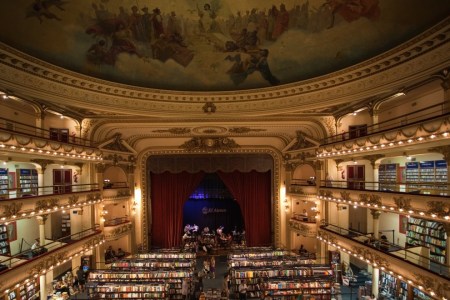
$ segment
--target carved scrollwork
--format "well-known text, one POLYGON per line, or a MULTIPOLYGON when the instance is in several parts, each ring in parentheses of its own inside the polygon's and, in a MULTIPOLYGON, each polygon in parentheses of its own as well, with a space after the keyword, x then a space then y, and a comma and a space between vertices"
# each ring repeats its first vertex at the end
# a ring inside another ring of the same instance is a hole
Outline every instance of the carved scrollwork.
POLYGON ((346 191, 341 191, 341 193, 340 191, 341 199, 346 200, 351 200, 350 195, 350 193, 346 191))
POLYGON ((44 271, 51 267, 56 265, 62 263, 67 256, 67 251, 63 252, 59 252, 46 258, 35 265, 28 271, 30 275, 37 274, 39 274, 44 271))
POLYGON ((77 203, 79 199, 79 196, 75 195, 72 195, 68 197, 68 203, 69 205, 73 205, 77 203))
POLYGON ((195 150, 229 150, 240 147, 234 140, 226 137, 194 137, 179 147, 190 151, 195 150))
POLYGON ((54 208, 54 207, 59 205, 59 199, 57 198, 52 198, 50 199, 43 199, 36 202, 35 206, 35 210, 42 211, 40 210, 45 210, 54 208))
POLYGON ((409 210, 411 209, 411 203, 410 205, 411 199, 407 198, 405 198, 402 196, 399 197, 393 197, 395 203, 398 209, 409 210))
POLYGON ((428 208, 429 206, 428 213, 433 214, 435 214, 439 216, 446 216, 450 214, 450 205, 441 201, 428 201, 427 204, 428 208))
POLYGON ((23 203, 18 203, 14 202, 9 205, 3 205, 4 209, 4 211, 3 215, 6 217, 10 217, 18 214, 20 211, 23 205, 23 203))
POLYGON ((414 274, 414 276, 418 284, 425 290, 434 292, 438 298, 443 299, 449 298, 450 290, 450 283, 446 282, 429 277, 425 275, 419 274, 414 274))
POLYGON ((378 267, 383 267, 388 268, 389 266, 389 262, 385 259, 377 254, 377 253, 366 248, 356 246, 352 246, 352 251, 358 255, 358 256, 363 257, 364 260, 368 260, 372 262, 377 264, 378 267))

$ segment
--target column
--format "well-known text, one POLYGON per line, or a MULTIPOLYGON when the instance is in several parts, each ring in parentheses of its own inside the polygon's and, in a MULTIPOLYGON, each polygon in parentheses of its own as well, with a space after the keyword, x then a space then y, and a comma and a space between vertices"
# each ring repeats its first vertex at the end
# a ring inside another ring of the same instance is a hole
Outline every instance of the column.
MULTIPOLYGON (((448 238, 446 241, 445 264, 450 267, 450 241, 448 238)), ((450 224, 448 223, 443 223, 445 231, 446 231, 447 237, 449 237, 450 235, 450 224)))
POLYGON ((323 178, 322 180, 323 166, 323 162, 318 160, 317 159, 314 163, 316 176, 316 187, 319 189, 322 184, 323 178))
POLYGON ((41 215, 43 216, 38 216, 36 217, 39 225, 39 240, 40 246, 44 246, 45 244, 45 223, 48 217, 48 215, 41 215))
POLYGON ((46 275, 44 274, 39 276, 40 292, 40 299, 47 299, 47 288, 46 279, 46 275))
POLYGON ((141 199, 136 199, 137 195, 135 193, 135 188, 134 190, 135 184, 134 176, 135 166, 133 165, 128 165, 127 179, 129 188, 131 193, 131 197, 129 201, 131 201, 130 205, 131 209, 130 220, 132 224, 132 228, 129 239, 128 238, 129 246, 128 250, 133 254, 137 252, 137 243, 135 226, 137 225, 136 219, 141 210, 141 199))
POLYGON ((447 69, 445 69, 442 71, 437 75, 442 81, 441 85, 444 91, 444 104, 443 113, 447 113, 450 112, 450 71, 447 69))
POLYGON ((375 299, 378 299, 379 283, 379 272, 380 272, 379 268, 375 268, 375 266, 372 270, 372 295, 375 295, 375 299))
POLYGON ((379 217, 381 214, 382 213, 378 210, 370 209, 370 212, 372 216, 373 220, 373 234, 374 239, 378 240, 379 238, 379 217))
MULTIPOLYGON (((37 129, 36 130, 36 134, 39 136, 46 136, 45 131, 46 130, 42 129, 44 126, 43 122, 44 124, 45 117, 46 115, 44 111, 39 111, 35 113, 35 125, 37 129)), ((44 299, 46 299, 45 297, 44 299)))

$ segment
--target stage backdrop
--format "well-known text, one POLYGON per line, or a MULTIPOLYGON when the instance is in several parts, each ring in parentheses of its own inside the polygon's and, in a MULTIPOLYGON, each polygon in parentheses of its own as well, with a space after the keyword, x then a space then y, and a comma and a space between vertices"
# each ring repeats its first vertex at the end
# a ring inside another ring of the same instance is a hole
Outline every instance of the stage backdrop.
POLYGON ((220 226, 224 226, 224 233, 229 233, 236 228, 240 232, 243 228, 243 220, 239 205, 234 199, 190 199, 184 204, 183 215, 183 223, 192 225, 194 224, 198 225, 201 231, 206 226, 215 231, 220 226))
MULTIPOLYGON (((181 239, 183 228, 183 208, 186 201, 200 183, 204 175, 204 171, 193 174, 187 172, 175 173, 166 172, 159 174, 150 172, 151 186, 151 212, 148 214, 152 216, 151 225, 151 235, 152 247, 166 248, 179 247, 181 243, 181 239)), ((266 246, 272 244, 271 235, 271 171, 259 172, 255 171, 245 172, 235 171, 228 173, 218 171, 218 174, 234 197, 239 205, 243 215, 246 233, 247 246, 266 246)))

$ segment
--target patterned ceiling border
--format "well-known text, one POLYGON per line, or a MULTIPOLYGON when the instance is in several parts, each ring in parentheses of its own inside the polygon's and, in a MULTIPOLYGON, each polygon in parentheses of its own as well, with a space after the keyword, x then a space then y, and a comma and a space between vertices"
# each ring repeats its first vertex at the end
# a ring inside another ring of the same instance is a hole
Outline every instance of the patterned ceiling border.
POLYGON ((72 99, 75 105, 88 105, 92 108, 103 108, 106 102, 112 109, 127 109, 141 114, 154 111, 181 114, 189 113, 205 116, 201 108, 205 102, 213 102, 220 106, 221 113, 251 112, 255 114, 272 113, 274 108, 278 111, 292 112, 292 108, 301 106, 303 110, 349 100, 344 98, 379 91, 403 84, 408 80, 412 80, 420 74, 431 75, 448 63, 448 55, 450 48, 449 18, 426 32, 392 50, 349 68, 331 74, 297 83, 284 85, 276 88, 268 88, 253 90, 225 92, 182 92, 158 90, 135 87, 105 81, 65 70, 22 53, 4 44, 0 44, 0 78, 5 84, 5 88, 14 87, 20 84, 29 97, 46 95, 48 101, 57 101, 61 98, 72 99), (181 103, 185 104, 180 108, 181 103))
MULTIPOLYGON (((244 154, 269 154, 273 159, 272 206, 272 218, 273 242, 275 246, 281 246, 281 216, 279 191, 280 187, 281 165, 282 157, 281 153, 274 149, 240 149, 238 151, 218 153, 216 154, 231 154, 235 155, 244 154)), ((150 242, 148 238, 149 233, 148 228, 151 221, 147 213, 147 201, 150 192, 147 186, 148 178, 147 173, 147 161, 150 156, 159 155, 187 155, 186 151, 174 150, 166 150, 162 151, 147 149, 142 151, 142 154, 138 158, 138 164, 140 176, 136 183, 141 189, 141 215, 140 213, 142 228, 139 248, 145 250, 149 250, 150 242)), ((212 153, 205 152, 204 155, 209 155, 212 153)), ((136 238, 139 242, 139 237, 136 238)), ((202 153, 195 153, 200 155, 202 153)))

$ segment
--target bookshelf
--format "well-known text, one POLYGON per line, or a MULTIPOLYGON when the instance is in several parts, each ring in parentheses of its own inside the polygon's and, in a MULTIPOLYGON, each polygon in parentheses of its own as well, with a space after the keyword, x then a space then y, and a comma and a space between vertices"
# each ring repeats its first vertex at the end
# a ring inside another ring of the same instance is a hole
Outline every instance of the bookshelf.
POLYGON ((383 299, 398 299, 398 279, 395 277, 389 274, 384 272, 380 272, 379 283, 379 285, 380 295, 383 296, 383 299))
POLYGON ((37 170, 35 169, 18 169, 16 170, 17 174, 17 182, 18 194, 21 195, 37 195, 38 193, 38 177, 37 170))
POLYGON ((147 253, 139 254, 135 255, 135 258, 150 259, 196 259, 196 253, 178 252, 153 252, 151 253, 147 253))
POLYGON ((9 196, 9 184, 8 169, 6 168, 0 168, 0 199, 7 199, 9 196))
POLYGON ((447 164, 445 160, 438 160, 434 161, 410 162, 406 162, 406 180, 409 185, 408 186, 409 189, 432 189, 436 188, 436 183, 437 184, 441 184, 437 186, 438 189, 443 189, 447 190, 447 164), (421 184, 414 184, 419 183, 421 184))
POLYGON ((417 288, 414 287, 413 290, 413 299, 416 300, 432 300, 433 298, 417 288))
POLYGON ((122 260, 111 263, 111 269, 127 269, 134 268, 150 270, 165 269, 187 269, 195 267, 195 260, 191 259, 180 259, 176 260, 170 259, 122 259, 122 260))
POLYGON ((10 247, 9 243, 8 230, 7 225, 0 225, 0 255, 4 255, 5 256, 10 255, 10 247))
POLYGON ((400 176, 399 171, 400 173, 399 165, 397 164, 380 164, 379 169, 378 177, 379 185, 380 190, 391 190, 396 187, 394 185, 400 181, 400 176))
POLYGON ((39 288, 38 284, 36 280, 32 280, 23 285, 19 288, 19 292, 20 298, 22 300, 31 300, 38 299, 39 295, 39 288))
POLYGON ((422 246, 426 247, 430 249, 430 260, 441 263, 445 264, 445 259, 446 243, 447 235, 445 231, 444 226, 442 223, 411 217, 409 217, 407 225, 407 244, 411 246, 422 246))
POLYGON ((70 236, 71 234, 71 224, 70 211, 69 209, 67 213, 62 213, 61 218, 61 227, 62 237, 70 236))
POLYGON ((315 299, 331 299, 331 289, 334 282, 334 278, 332 268, 328 265, 303 265, 299 266, 284 266, 277 268, 268 266, 260 267, 254 267, 234 268, 230 269, 231 291, 238 294, 238 287, 241 282, 246 282, 248 287, 247 292, 247 299, 260 299, 263 293, 275 297, 283 297, 283 299, 291 299, 286 297, 294 297, 301 294, 314 296, 315 299))
POLYGON ((167 289, 167 285, 163 281, 159 282, 154 282, 143 284, 135 284, 135 285, 123 283, 115 284, 106 283, 104 284, 98 284, 94 286, 90 286, 89 291, 89 298, 92 299, 106 298, 123 299, 168 299, 167 289))

